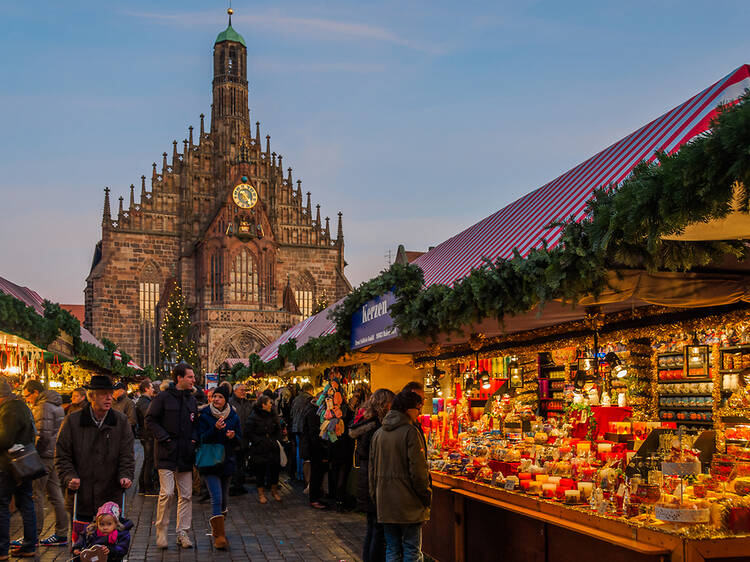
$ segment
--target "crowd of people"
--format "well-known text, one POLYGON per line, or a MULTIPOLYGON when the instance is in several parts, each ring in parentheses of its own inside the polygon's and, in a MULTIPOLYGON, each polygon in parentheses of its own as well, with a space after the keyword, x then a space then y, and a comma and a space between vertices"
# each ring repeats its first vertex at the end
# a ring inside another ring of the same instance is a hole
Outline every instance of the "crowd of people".
POLYGON ((249 392, 246 383, 222 383, 207 393, 196 387, 195 374, 190 366, 182 362, 173 369, 172 381, 141 383, 134 395, 128 396, 126 387, 102 375, 92 376, 89 384, 72 392, 69 401, 32 379, 15 391, 5 379, 0 378, 0 453, 21 445, 34 444, 46 475, 29 480, 16 478, 10 454, 0 455, 0 561, 13 557, 34 557, 39 547, 69 547, 75 559, 83 553, 96 553, 110 561, 122 560, 130 546, 131 523, 124 514, 125 491, 135 486, 142 495, 158 495, 154 526, 156 547, 167 548, 172 505, 176 497, 176 541, 178 548, 193 548, 190 536, 194 494, 210 502, 211 516, 209 520, 214 549, 225 549, 228 545, 225 523, 230 497, 248 493, 247 484, 254 480, 258 503, 283 502, 278 480, 282 471, 302 485, 311 509, 361 510, 368 518, 362 553, 363 561, 421 560, 421 528, 430 515, 431 485, 427 465, 425 436, 417 421, 425 395, 421 384, 413 382, 396 394, 385 388, 371 393, 367 385, 357 385, 348 397, 345 386, 333 370, 318 393, 311 383, 249 392), (12 497, 23 522, 23 537, 10 541, 10 505, 12 497), (45 506, 48 502, 55 517, 54 533, 41 538, 45 506), (143 462, 137 464, 135 450, 143 450, 143 462))

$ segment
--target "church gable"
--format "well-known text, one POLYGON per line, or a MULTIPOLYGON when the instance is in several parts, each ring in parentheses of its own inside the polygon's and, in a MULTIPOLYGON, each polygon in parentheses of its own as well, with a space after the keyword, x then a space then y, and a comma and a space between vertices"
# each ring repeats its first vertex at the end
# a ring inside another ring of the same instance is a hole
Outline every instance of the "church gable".
POLYGON ((230 25, 214 44, 213 100, 209 125, 201 113, 199 130, 189 127, 182 143, 176 141, 152 166, 151 174, 140 178, 140 198, 135 186, 111 208, 109 188, 105 190, 101 241, 86 284, 86 326, 98 337, 109 337, 143 364, 153 364, 160 337, 151 304, 170 277, 180 284, 197 331, 199 352, 204 369, 218 363, 225 353, 245 353, 251 346, 238 344, 234 330, 244 327, 256 342, 271 341, 321 302, 340 298, 350 288, 344 276, 344 242, 341 212, 332 224, 311 201, 311 192, 303 193, 301 179, 294 178, 282 155, 272 150, 270 135, 261 135, 260 122, 251 123, 248 94, 246 46, 230 25), (159 277, 140 275, 150 259, 159 277))

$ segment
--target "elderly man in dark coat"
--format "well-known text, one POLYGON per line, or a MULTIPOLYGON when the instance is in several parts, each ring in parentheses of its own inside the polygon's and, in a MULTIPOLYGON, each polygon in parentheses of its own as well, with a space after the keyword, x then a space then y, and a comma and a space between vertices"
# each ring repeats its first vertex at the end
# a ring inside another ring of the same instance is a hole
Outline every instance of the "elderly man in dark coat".
POLYGON ((127 416, 112 409, 113 385, 108 376, 94 375, 87 389, 87 396, 90 406, 66 417, 60 429, 55 454, 55 464, 62 486, 67 489, 66 507, 72 511, 73 493, 78 494, 78 505, 77 520, 92 521, 100 506, 110 501, 120 504, 123 491, 131 486, 134 476, 135 461, 134 456, 134 438, 127 416))

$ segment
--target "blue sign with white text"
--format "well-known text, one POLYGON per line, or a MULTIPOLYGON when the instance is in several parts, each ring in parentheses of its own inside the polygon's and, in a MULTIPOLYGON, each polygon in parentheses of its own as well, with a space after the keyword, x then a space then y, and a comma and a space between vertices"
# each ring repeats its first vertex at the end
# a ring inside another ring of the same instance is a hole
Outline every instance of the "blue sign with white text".
POLYGON ((390 315, 390 306, 397 301, 393 292, 389 291, 383 295, 366 303, 354 315, 352 319, 351 344, 351 349, 357 349, 390 339, 396 337, 398 334, 390 315))

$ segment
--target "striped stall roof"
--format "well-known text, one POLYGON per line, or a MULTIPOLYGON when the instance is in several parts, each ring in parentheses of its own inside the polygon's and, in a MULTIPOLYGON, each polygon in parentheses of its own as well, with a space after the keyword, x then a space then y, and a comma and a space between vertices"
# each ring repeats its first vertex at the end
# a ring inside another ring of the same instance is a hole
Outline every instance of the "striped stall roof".
MULTIPOLYGON (((35 291, 27 287, 23 287, 13 283, 5 278, 0 277, 0 293, 5 293, 21 301, 27 306, 32 307, 39 315, 44 316, 44 299, 35 291)), ((101 348, 104 346, 85 328, 81 325, 81 340, 101 348)))
POLYGON ((344 300, 342 299, 318 313, 304 320, 283 333, 279 338, 263 349, 259 353, 260 358, 265 362, 270 361, 278 357, 278 348, 293 338, 296 339, 297 347, 300 347, 310 339, 334 333, 336 330, 336 326, 328 317, 329 312, 344 300))
POLYGON ((708 88, 552 181, 519 199, 439 245, 413 262, 424 270, 425 287, 435 284, 452 284, 483 264, 483 259, 511 258, 514 247, 523 255, 533 248, 540 248, 545 240, 550 248, 559 242, 562 227, 549 228, 550 223, 567 219, 572 216, 576 221, 584 218, 586 202, 597 188, 622 182, 641 161, 654 161, 656 151, 675 152, 685 143, 707 131, 719 105, 734 101, 750 87, 750 65, 743 65, 708 88))

